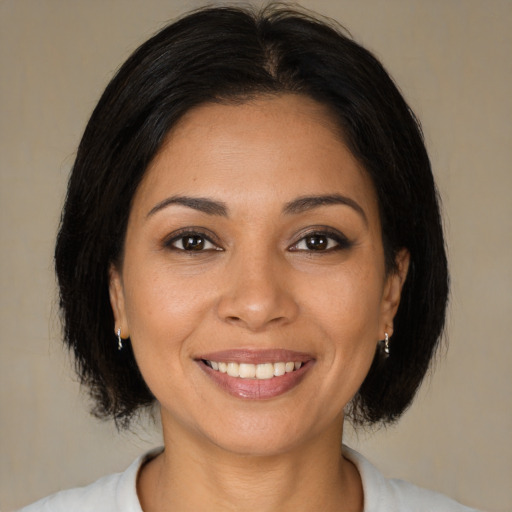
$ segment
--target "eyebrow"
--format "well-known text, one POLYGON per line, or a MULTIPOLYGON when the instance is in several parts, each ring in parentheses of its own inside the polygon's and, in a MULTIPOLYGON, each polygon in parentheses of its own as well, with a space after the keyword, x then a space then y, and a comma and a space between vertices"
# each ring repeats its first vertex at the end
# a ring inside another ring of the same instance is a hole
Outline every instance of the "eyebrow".
MULTIPOLYGON (((300 197, 286 204, 283 209, 283 213, 289 215, 293 215, 302 213, 322 206, 337 205, 343 205, 348 206, 355 210, 363 219, 366 224, 369 224, 363 208, 357 202, 350 198, 339 194, 332 194, 330 195, 324 195, 306 196, 300 197)), ((207 198, 184 196, 171 196, 158 203, 148 212, 147 217, 149 217, 171 205, 181 205, 211 215, 228 217, 228 209, 225 203, 207 198)))
POLYGON ((339 194, 332 194, 330 195, 324 195, 306 196, 298 198, 286 204, 283 210, 284 214, 299 214, 322 206, 337 205, 343 205, 351 207, 354 210, 361 216, 366 224, 368 224, 368 219, 362 207, 357 202, 350 198, 339 194))
POLYGON ((172 196, 165 199, 156 205, 148 212, 147 217, 149 217, 169 206, 175 204, 185 206, 190 208, 207 214, 227 217, 227 208, 225 203, 206 198, 183 196, 172 196))

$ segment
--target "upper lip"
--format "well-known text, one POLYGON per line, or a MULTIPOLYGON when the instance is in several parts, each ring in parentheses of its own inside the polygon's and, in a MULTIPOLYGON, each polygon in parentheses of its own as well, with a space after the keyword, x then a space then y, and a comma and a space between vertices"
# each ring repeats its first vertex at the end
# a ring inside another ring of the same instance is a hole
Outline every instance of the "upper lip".
POLYGON ((260 364, 275 362, 306 362, 315 358, 312 355, 307 353, 283 349, 230 349, 202 354, 195 358, 199 360, 206 360, 218 362, 230 362, 260 364))

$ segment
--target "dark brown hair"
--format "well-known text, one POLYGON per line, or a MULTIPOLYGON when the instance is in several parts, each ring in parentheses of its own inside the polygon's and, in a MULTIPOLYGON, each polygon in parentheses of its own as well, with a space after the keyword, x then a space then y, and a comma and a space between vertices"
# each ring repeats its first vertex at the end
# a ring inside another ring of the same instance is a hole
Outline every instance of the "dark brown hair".
POLYGON ((448 274, 437 194, 419 123, 382 65, 372 54, 345 35, 339 26, 282 6, 270 6, 257 13, 241 8, 208 8, 193 12, 163 29, 134 52, 106 88, 86 127, 71 174, 55 252, 65 341, 75 354, 77 372, 95 400, 95 413, 102 417, 113 417, 119 425, 127 425, 137 410, 155 402, 138 369, 129 342, 119 353, 114 336, 114 321, 108 295, 109 265, 120 261, 132 198, 147 168, 171 128, 193 107, 206 102, 235 102, 263 94, 296 93, 306 95, 327 106, 341 128, 350 149, 371 177, 378 197, 387 270, 393 273, 396 252, 407 247, 411 261, 395 323, 391 357, 385 360, 378 349, 369 373, 351 404, 351 418, 358 424, 395 421, 411 402, 427 370, 443 330, 448 291, 448 274))

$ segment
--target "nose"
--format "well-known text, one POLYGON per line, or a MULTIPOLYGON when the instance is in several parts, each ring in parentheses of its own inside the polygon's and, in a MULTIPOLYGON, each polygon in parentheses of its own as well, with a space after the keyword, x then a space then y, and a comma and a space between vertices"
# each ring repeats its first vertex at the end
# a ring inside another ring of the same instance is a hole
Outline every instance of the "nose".
POLYGON ((299 308, 294 296, 286 266, 286 262, 266 254, 246 256, 242 254, 230 262, 216 312, 222 321, 242 327, 253 332, 258 332, 276 326, 282 326, 293 321, 297 316, 299 308))

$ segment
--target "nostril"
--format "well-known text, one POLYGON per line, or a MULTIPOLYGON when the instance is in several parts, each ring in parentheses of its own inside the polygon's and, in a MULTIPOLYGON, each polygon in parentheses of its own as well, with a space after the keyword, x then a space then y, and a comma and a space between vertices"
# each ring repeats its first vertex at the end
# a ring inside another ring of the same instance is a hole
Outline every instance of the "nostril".
POLYGON ((269 293, 258 291, 249 293, 248 288, 243 288, 243 290, 233 294, 224 294, 220 299, 216 307, 216 314, 220 320, 233 326, 244 327, 253 331, 257 331, 270 326, 274 327, 293 320, 298 310, 296 303, 288 293, 269 293))

